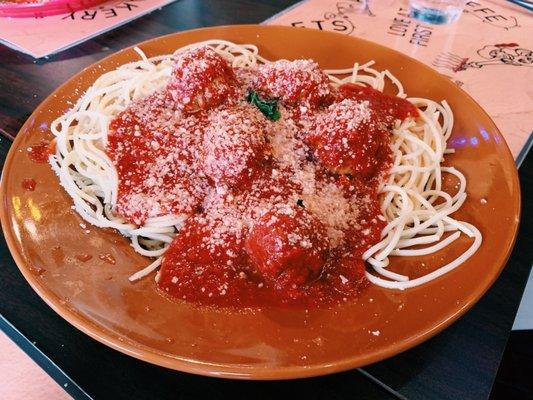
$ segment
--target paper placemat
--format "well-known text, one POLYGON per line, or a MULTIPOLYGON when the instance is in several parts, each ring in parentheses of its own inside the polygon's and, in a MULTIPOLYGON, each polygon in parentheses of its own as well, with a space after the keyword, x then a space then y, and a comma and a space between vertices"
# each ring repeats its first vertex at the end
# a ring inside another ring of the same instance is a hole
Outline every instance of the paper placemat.
POLYGON ((176 0, 117 0, 104 3, 94 7, 70 13, 40 18, 0 18, 0 43, 37 58, 48 56, 76 45, 86 40, 138 18, 176 0))
POLYGON ((264 23, 317 29, 361 37, 395 49, 429 65, 451 79, 474 98, 489 114, 502 132, 515 158, 520 162, 533 142, 532 130, 533 126, 533 16, 526 10, 501 1, 468 1, 463 14, 456 23, 448 25, 430 25, 408 17, 407 0, 355 0, 347 1, 325 0, 308 0, 302 2, 271 18, 264 23))

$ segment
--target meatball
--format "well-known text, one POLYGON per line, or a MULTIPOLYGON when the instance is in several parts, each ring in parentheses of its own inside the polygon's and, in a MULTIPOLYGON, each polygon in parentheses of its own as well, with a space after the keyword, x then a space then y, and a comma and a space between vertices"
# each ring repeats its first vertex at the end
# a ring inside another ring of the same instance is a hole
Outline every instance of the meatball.
POLYGON ((210 109, 216 107, 230 99, 235 99, 238 95, 237 80, 232 68, 223 57, 218 54, 211 48, 206 46, 186 51, 176 56, 171 79, 167 87, 169 93, 180 109, 190 113, 210 109))
POLYGON ((289 205, 279 205, 274 207, 265 214, 255 223, 250 231, 245 243, 246 250, 252 262, 260 275, 267 281, 273 281, 283 286, 301 286, 318 277, 328 257, 329 243, 325 228, 316 217, 303 208, 289 205))
POLYGON ((202 168, 194 156, 201 146, 201 137, 192 128, 198 127, 200 123, 194 114, 170 123, 168 119, 162 118, 161 97, 152 95, 136 101, 110 121, 106 147, 106 152, 115 167, 118 180, 118 192, 114 211, 128 221, 137 225, 143 225, 147 218, 173 214, 173 215, 190 214, 195 212, 210 188, 210 183, 206 177, 200 174, 202 168))
POLYGON ((318 114, 307 135, 304 140, 320 163, 333 173, 357 175, 365 177, 370 176, 383 161, 383 156, 387 154, 388 134, 385 126, 377 121, 374 111, 369 107, 368 101, 358 101, 347 99, 332 105, 324 112, 318 114))
POLYGON ((333 97, 332 92, 332 88, 329 83, 329 78, 319 67, 313 60, 297 60, 293 61, 281 60, 260 66, 258 73, 252 80, 252 87, 264 95, 268 97, 280 99, 285 106, 292 106, 315 107, 328 103, 333 97))
POLYGON ((267 142, 265 135, 268 127, 266 119, 257 109, 249 105, 242 105, 231 109, 216 111, 210 115, 208 124, 203 137, 203 167, 205 174, 213 180, 217 186, 233 187, 238 184, 243 184, 250 181, 253 176, 258 172, 260 165, 268 159, 269 153, 267 142))

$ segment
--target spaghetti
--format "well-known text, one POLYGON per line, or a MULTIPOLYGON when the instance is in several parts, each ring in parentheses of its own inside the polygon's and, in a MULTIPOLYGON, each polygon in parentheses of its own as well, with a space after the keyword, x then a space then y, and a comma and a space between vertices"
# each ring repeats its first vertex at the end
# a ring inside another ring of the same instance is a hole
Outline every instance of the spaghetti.
MULTIPOLYGON (((381 211, 386 224, 381 233, 381 240, 365 251, 362 257, 370 267, 365 276, 374 284, 390 289, 405 289, 423 284, 454 269, 468 259, 481 245, 481 234, 476 227, 466 222, 454 219, 451 215, 460 208, 466 198, 466 180, 463 174, 454 168, 441 166, 445 154, 453 151, 445 148, 453 127, 453 113, 446 102, 439 103, 423 98, 407 98, 401 82, 388 71, 373 70, 371 62, 346 69, 325 70, 334 87, 348 83, 367 86, 382 92, 388 79, 397 89, 397 97, 408 99, 418 110, 420 117, 394 121, 390 138, 393 165, 380 187, 381 211), (420 278, 412 279, 389 270, 389 256, 419 256, 433 253, 453 243, 463 234, 473 239, 471 246, 455 260, 420 278), (458 190, 452 195, 443 190, 443 178, 444 174, 452 174, 459 182, 458 190)), ((56 141, 56 150, 49 160, 61 183, 74 202, 73 207, 84 220, 98 227, 115 229, 130 239, 134 250, 145 256, 155 258, 154 262, 130 277, 131 281, 141 279, 160 267, 163 255, 187 219, 186 213, 152 216, 137 224, 128 221, 116 213, 119 180, 116 168, 106 151, 110 122, 133 102, 146 97, 167 85, 170 79, 175 55, 204 46, 210 46, 234 68, 248 68, 271 63, 259 55, 258 47, 250 44, 241 45, 221 40, 210 40, 178 49, 174 54, 147 58, 141 49, 135 48, 141 60, 124 65, 99 77, 70 111, 53 122, 51 129, 56 141)))

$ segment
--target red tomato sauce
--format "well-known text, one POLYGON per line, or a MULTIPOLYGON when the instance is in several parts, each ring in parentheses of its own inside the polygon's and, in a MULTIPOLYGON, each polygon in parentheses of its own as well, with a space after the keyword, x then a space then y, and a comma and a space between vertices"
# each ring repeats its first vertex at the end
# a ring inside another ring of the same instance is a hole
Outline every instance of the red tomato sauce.
POLYGON ((46 142, 40 142, 42 143, 32 145, 27 148, 27 154, 30 160, 36 163, 47 163, 50 155, 54 154, 55 150, 55 141, 53 144, 46 142))
POLYGON ((185 222, 164 254, 156 282, 161 293, 173 299, 205 305, 238 307, 254 306, 322 307, 354 299, 367 284, 362 254, 379 240, 386 221, 380 210, 378 187, 390 169, 389 127, 395 120, 418 116, 417 109, 404 100, 354 85, 344 85, 337 89, 329 85, 325 74, 311 61, 282 62, 266 67, 234 71, 216 52, 198 50, 178 55, 169 85, 145 99, 134 102, 111 122, 106 150, 116 167, 119 183, 116 212, 138 226, 149 218, 167 215, 186 216, 185 222), (246 94, 253 90, 277 104, 281 118, 271 121, 255 105, 246 102, 246 94))
POLYGON ((24 180, 23 178, 22 184, 21 184, 23 188, 24 189, 28 191, 34 191, 37 184, 35 180, 31 178, 25 178, 24 180))

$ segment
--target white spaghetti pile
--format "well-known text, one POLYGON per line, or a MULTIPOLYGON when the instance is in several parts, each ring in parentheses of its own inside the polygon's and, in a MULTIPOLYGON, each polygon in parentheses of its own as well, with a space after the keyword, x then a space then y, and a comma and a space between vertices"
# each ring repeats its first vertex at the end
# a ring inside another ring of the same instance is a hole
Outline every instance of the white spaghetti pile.
MULTIPOLYGON (((394 127, 391 140, 394 161, 390 176, 381 189, 382 212, 388 223, 382 233, 382 240, 366 252, 363 256, 377 275, 367 272, 368 279, 377 285, 389 288, 404 289, 425 283, 453 269, 468 259, 481 245, 481 233, 471 224, 453 219, 450 215, 459 209, 466 198, 466 181, 463 175, 452 167, 441 166, 453 125, 453 114, 445 101, 440 104, 427 99, 408 98, 421 111, 418 120, 408 119, 394 127), (425 276, 413 280, 388 270, 390 255, 415 256, 430 254, 443 248, 459 238, 462 233, 474 239, 471 247, 456 259, 425 276), (459 188, 453 196, 442 190, 442 173, 454 174, 459 180, 459 188)), ((62 185, 73 200, 75 209, 84 220, 98 227, 115 229, 131 239, 133 248, 142 255, 157 258, 153 263, 130 277, 132 281, 144 277, 159 267, 162 255, 185 220, 185 216, 163 216, 147 219, 143 226, 135 226, 112 212, 117 200, 118 177, 112 162, 105 152, 109 122, 134 100, 144 97, 165 86, 171 76, 173 56, 169 55, 147 58, 141 50, 136 48, 142 60, 123 65, 99 77, 71 110, 52 123, 51 130, 56 138, 56 154, 50 157, 50 162, 62 185)), ((398 97, 406 97, 401 83, 388 71, 379 72, 371 68, 373 61, 344 70, 325 70, 334 85, 348 82, 364 84, 383 91, 387 77, 398 89, 398 97)), ((178 49, 174 54, 196 47, 210 45, 234 67, 251 67, 269 61, 261 57, 256 46, 248 44, 240 45, 221 40, 210 40, 178 49)))

